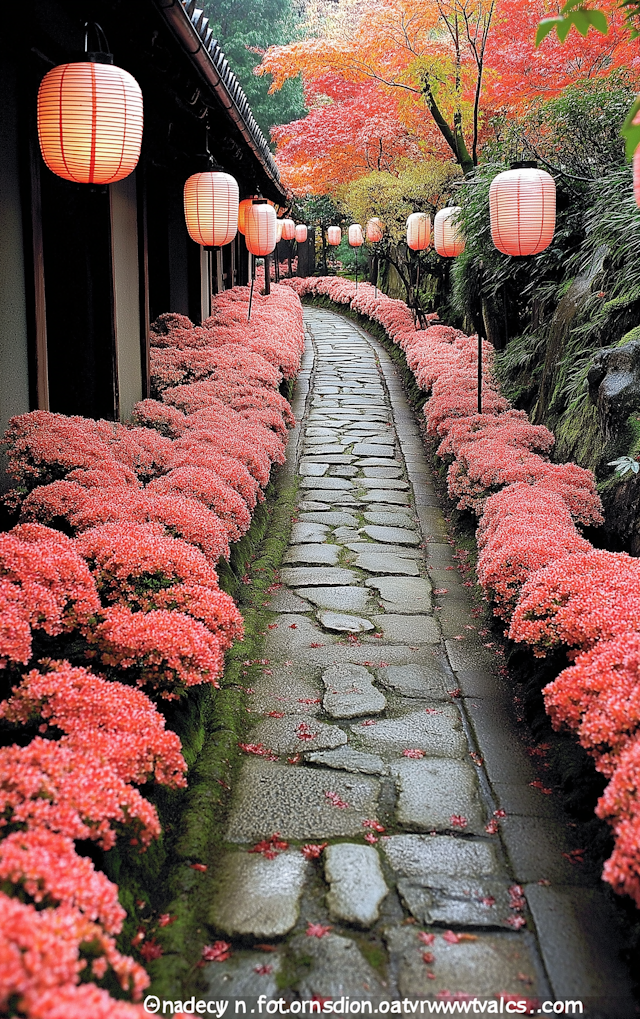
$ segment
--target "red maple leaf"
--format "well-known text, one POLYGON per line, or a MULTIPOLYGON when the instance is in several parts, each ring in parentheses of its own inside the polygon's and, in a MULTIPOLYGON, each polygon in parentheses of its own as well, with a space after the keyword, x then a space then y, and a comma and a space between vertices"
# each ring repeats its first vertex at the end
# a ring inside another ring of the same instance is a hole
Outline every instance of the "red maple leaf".
POLYGON ((212 945, 203 947, 202 952, 202 957, 204 961, 222 962, 227 960, 231 954, 231 944, 224 941, 216 941, 212 945))
POLYGON ((177 915, 173 915, 166 913, 160 916, 158 920, 158 927, 165 927, 171 925, 177 919, 177 915))
POLYGON ((319 858, 321 854, 328 844, 327 842, 320 844, 306 844, 302 846, 301 851, 304 857, 309 860, 319 858))
POLYGON ((422 943, 426 945, 432 945, 435 940, 435 934, 422 931, 420 931, 417 936, 422 943))
POLYGON ((163 953, 162 946, 153 939, 143 944, 139 952, 146 962, 149 962, 155 959, 162 957, 163 953))
POLYGON ((327 935, 332 928, 330 925, 326 925, 319 923, 308 922, 306 933, 307 937, 312 937, 321 938, 327 935))
POLYGON ((207 870, 207 865, 206 865, 199 863, 195 863, 191 865, 190 865, 192 870, 193 869, 200 872, 206 872, 207 870))
POLYGON ((254 972, 260 975, 266 975, 272 973, 273 969, 272 965, 265 964, 259 965, 254 967, 254 972))

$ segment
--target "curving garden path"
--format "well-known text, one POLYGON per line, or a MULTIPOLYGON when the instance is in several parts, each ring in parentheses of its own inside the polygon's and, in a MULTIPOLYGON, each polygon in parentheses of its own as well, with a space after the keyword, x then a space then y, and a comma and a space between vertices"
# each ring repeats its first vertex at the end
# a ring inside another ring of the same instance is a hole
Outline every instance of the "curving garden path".
POLYGON ((387 352, 359 327, 329 310, 305 309, 307 344, 294 407, 298 424, 289 444, 287 470, 300 476, 299 500, 264 646, 264 668, 248 699, 255 721, 229 813, 226 851, 210 913, 211 927, 235 945, 228 961, 210 963, 201 971, 208 998, 340 998, 384 1000, 511 995, 527 1001, 580 998, 591 1005, 587 1015, 629 1019, 634 1015, 607 900, 599 887, 588 887, 571 858, 570 826, 535 783, 537 776, 510 714, 510 693, 497 673, 493 651, 485 646, 453 558, 416 422, 387 352))

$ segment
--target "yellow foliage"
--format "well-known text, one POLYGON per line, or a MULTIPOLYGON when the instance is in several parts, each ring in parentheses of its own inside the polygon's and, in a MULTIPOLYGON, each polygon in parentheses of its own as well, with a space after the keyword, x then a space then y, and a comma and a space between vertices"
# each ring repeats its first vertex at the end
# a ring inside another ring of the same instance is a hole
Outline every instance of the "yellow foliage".
POLYGON ((462 172, 455 163, 432 160, 407 166, 396 175, 386 172, 374 172, 348 183, 340 192, 340 205, 347 217, 364 225, 370 217, 378 216, 385 225, 385 234, 393 241, 400 241, 406 234, 406 219, 412 212, 423 211, 433 215, 451 195, 453 181, 462 178, 462 172))

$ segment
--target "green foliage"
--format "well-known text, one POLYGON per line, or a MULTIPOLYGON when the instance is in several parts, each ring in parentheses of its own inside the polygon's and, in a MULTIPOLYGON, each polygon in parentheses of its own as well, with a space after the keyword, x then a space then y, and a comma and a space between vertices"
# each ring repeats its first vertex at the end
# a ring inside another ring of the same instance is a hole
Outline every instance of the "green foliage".
POLYGON ((624 163, 624 143, 620 133, 635 95, 635 80, 628 68, 619 68, 605 78, 595 78, 577 81, 551 100, 534 99, 521 115, 504 114, 492 120, 495 138, 484 147, 486 161, 504 162, 533 157, 546 161, 547 165, 572 175, 570 181, 576 192, 591 179, 598 179, 602 173, 608 173, 613 167, 624 163), (573 178, 577 175, 588 179, 582 182, 573 178))
POLYGON ((262 54, 269 46, 285 44, 295 39, 299 21, 292 0, 203 0, 202 6, 210 21, 210 26, 221 45, 232 69, 240 81, 257 122, 268 139, 272 127, 299 119, 306 114, 301 78, 290 79, 276 94, 269 95, 269 76, 257 77, 253 71, 261 61, 262 54))
POLYGON ((562 9, 561 14, 555 17, 542 19, 538 26, 536 34, 536 47, 540 44, 547 35, 555 29, 560 42, 564 42, 573 26, 581 35, 586 36, 591 26, 604 35, 608 35, 608 22, 604 13, 598 9, 584 7, 578 0, 571 0, 562 9))

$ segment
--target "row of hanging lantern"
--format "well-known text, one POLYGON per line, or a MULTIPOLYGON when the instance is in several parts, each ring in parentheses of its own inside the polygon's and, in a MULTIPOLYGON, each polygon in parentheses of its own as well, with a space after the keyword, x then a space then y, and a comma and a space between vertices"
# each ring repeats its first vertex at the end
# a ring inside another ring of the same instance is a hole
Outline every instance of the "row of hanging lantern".
MULTIPOLYGON (((85 61, 56 66, 45 75, 38 90, 37 113, 38 136, 43 159, 50 170, 64 179, 80 184, 105 185, 123 180, 135 170, 140 156, 143 128, 143 100, 141 88, 130 73, 114 65, 105 36, 99 25, 86 22, 85 27, 85 61), (89 32, 95 33, 98 49, 89 51, 89 32)), ((305 242, 308 228, 289 219, 278 220, 273 206, 257 196, 239 200, 238 183, 231 175, 222 171, 209 154, 210 169, 190 176, 184 185, 184 212, 188 233, 195 242, 210 250, 232 243, 238 230, 244 235, 247 248, 253 256, 264 257, 272 253, 280 239, 305 242)))

